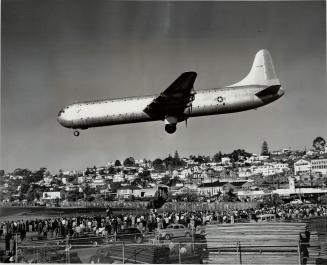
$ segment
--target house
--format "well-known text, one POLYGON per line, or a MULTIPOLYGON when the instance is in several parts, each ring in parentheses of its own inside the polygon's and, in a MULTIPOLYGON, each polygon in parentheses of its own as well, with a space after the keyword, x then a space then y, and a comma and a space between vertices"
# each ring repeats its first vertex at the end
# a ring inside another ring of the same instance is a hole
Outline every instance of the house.
POLYGON ((125 175, 123 174, 115 174, 113 177, 113 182, 124 182, 125 180, 125 175))
POLYGON ((285 171, 289 170, 289 167, 287 163, 274 163, 273 165, 274 169, 275 167, 276 173, 281 173, 285 171))
POLYGON ((152 198, 156 196, 162 197, 166 197, 168 194, 168 186, 164 185, 155 185, 155 186, 142 189, 135 190, 134 195, 135 197, 144 198, 152 198))
POLYGON ((263 196, 271 194, 266 192, 260 189, 258 190, 239 190, 237 193, 238 198, 242 200, 246 199, 252 201, 254 199, 262 198, 263 196))
POLYGON ((238 191, 243 189, 243 185, 244 185, 248 182, 246 181, 234 181, 232 182, 226 182, 224 183, 222 188, 222 192, 225 193, 230 192, 228 191, 233 190, 234 192, 238 192, 238 191))
POLYGON ((221 163, 224 165, 230 165, 231 163, 231 159, 228 157, 222 157, 221 159, 221 163))
POLYGON ((311 170, 311 165, 310 161, 303 159, 301 159, 294 163, 294 174, 297 175, 306 174, 310 174, 311 170))
POLYGON ((312 173, 321 173, 322 175, 326 175, 327 173, 327 160, 326 158, 322 158, 320 159, 312 159, 311 162, 311 169, 312 173))
POLYGON ((285 189, 277 189, 272 192, 272 193, 277 194, 281 197, 289 197, 292 195, 300 196, 301 195, 303 197, 317 195, 326 195, 327 193, 327 188, 323 188, 319 187, 318 188, 314 187, 308 187, 302 188, 304 187, 296 188, 295 184, 295 180, 293 177, 289 177, 289 187, 285 189))
POLYGON ((253 173, 250 167, 239 167, 238 170, 238 176, 241 178, 245 178, 249 177, 253 175, 253 173))
POLYGON ((264 176, 268 176, 276 174, 276 170, 275 169, 271 164, 266 163, 263 165, 261 165, 253 167, 253 174, 256 175, 262 174, 264 176))
POLYGON ((104 177, 103 179, 101 176, 98 176, 92 181, 91 186, 91 187, 95 188, 101 186, 103 186, 105 183, 104 177))
POLYGON ((223 185, 227 182, 214 181, 216 182, 213 182, 203 183, 198 186, 198 193, 203 196, 211 196, 219 194, 223 192, 223 185))
POLYGON ((130 185, 121 185, 121 187, 117 188, 117 197, 123 198, 127 198, 132 195, 135 196, 140 188, 136 186, 130 185))
POLYGON ((60 200, 61 196, 61 192, 57 192, 50 191, 46 192, 43 192, 42 197, 42 201, 46 203, 47 205, 50 204, 55 203, 60 200))

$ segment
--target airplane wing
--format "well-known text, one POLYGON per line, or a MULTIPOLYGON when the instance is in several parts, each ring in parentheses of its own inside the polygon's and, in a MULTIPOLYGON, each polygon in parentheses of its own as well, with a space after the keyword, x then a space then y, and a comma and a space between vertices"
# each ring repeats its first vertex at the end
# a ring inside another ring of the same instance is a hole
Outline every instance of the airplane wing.
POLYGON ((179 117, 183 115, 185 109, 190 106, 190 105, 194 99, 194 95, 193 86, 198 73, 193 72, 184 72, 163 92, 148 105, 144 110, 149 116, 155 119, 159 119, 164 120, 167 115, 179 117))

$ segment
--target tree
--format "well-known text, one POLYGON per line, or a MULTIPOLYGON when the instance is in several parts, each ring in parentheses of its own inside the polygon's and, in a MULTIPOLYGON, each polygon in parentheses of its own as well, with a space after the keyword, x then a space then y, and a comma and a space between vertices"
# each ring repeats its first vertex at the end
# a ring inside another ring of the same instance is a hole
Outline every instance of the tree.
POLYGON ((171 177, 169 175, 165 175, 161 180, 161 184, 168 185, 170 184, 171 177))
POLYGON ((88 184, 83 188, 84 198, 89 201, 95 200, 93 199, 95 198, 91 195, 95 194, 96 191, 95 188, 91 188, 88 184))
POLYGON ((118 160, 116 160, 114 165, 117 167, 120 167, 121 166, 121 162, 118 160))
POLYGON ((22 169, 18 168, 14 170, 13 175, 16 176, 22 176, 26 177, 30 175, 31 173, 31 171, 27 169, 22 169))
POLYGON ((157 171, 163 171, 165 170, 165 166, 163 165, 163 161, 159 158, 158 158, 154 160, 152 164, 154 169, 157 171))
POLYGON ((181 193, 176 195, 176 200, 179 201, 196 202, 198 201, 198 195, 196 191, 189 189, 187 189, 181 193))
POLYGON ((234 192, 232 188, 231 187, 227 193, 226 193, 224 197, 224 201, 230 202, 234 202, 238 200, 237 196, 234 192))
POLYGON ((66 178, 67 176, 67 180, 69 183, 73 183, 75 181, 76 183, 77 179, 77 176, 73 175, 67 175, 66 178))
POLYGON ((179 167, 183 166, 182 165, 182 160, 181 160, 177 151, 176 149, 174 156, 172 160, 172 164, 174 168, 179 167))
POLYGON ((127 158, 126 158, 123 164, 123 165, 127 167, 134 166, 135 164, 135 159, 133 157, 129 157, 127 158))
POLYGON ((326 144, 326 143, 325 139, 320 136, 319 136, 315 138, 313 142, 313 146, 316 151, 324 151, 326 144))
POLYGON ((67 197, 66 197, 68 201, 75 201, 79 199, 82 199, 83 198, 83 194, 78 191, 79 190, 72 190, 67 193, 67 197))
POLYGON ((261 151, 261 155, 267 156, 268 154, 269 156, 269 151, 267 142, 265 140, 262 144, 261 151))
POLYGON ((243 149, 238 149, 236 150, 235 150, 231 153, 227 155, 233 162, 235 162, 239 161, 241 157, 250 157, 251 155, 251 154, 247 152, 243 149))
POLYGON ((222 154, 220 150, 218 153, 217 153, 213 156, 213 160, 216 162, 221 162, 222 154))

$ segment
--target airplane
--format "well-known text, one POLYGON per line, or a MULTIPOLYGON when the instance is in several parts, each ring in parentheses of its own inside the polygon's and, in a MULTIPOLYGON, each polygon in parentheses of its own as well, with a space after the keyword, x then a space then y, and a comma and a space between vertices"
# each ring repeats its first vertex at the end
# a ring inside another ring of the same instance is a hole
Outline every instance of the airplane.
POLYGON ((251 70, 246 77, 239 82, 222 88, 205 89, 194 91, 194 83, 197 76, 197 72, 184 72, 165 90, 159 95, 146 96, 92 101, 72 104, 60 110, 57 120, 63 127, 74 129, 74 135, 79 136, 79 129, 83 130, 94 127, 154 121, 164 121, 165 127, 165 131, 170 134, 174 133, 177 127, 177 123, 185 121, 186 125, 189 118, 193 117, 220 114, 239 112, 257 108, 268 104, 276 100, 284 95, 284 91, 276 74, 269 50, 262 49, 256 53, 251 70))

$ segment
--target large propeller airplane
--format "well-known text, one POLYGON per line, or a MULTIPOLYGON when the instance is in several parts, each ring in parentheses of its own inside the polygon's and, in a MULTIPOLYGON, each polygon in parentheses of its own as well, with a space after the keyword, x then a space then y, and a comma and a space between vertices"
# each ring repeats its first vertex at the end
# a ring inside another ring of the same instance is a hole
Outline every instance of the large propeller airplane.
POLYGON ((283 96, 284 92, 279 80, 276 75, 270 53, 266 50, 259 50, 256 55, 251 69, 247 76, 238 83, 222 88, 207 89, 194 91, 194 83, 197 76, 197 72, 184 72, 163 92, 159 95, 135 97, 84 102, 72 104, 60 110, 58 117, 58 121, 62 126, 73 129, 75 137, 79 135, 79 129, 83 130, 87 128, 123 124, 163 120, 166 132, 170 134, 174 133, 179 122, 185 121, 187 126, 187 121, 191 117, 230 113, 238 112, 257 108, 263 106, 272 102, 283 96))

